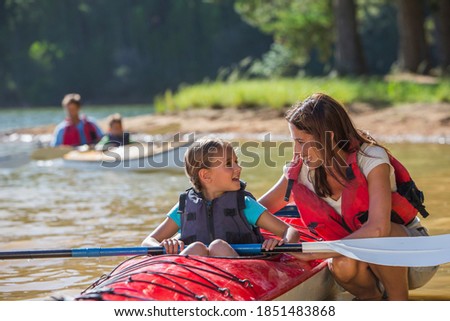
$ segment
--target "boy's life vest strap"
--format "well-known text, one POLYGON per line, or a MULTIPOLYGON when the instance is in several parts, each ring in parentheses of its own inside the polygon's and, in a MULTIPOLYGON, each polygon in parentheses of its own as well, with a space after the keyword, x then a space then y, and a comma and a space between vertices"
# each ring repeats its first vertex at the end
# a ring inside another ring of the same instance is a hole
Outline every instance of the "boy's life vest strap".
POLYGON ((245 201, 245 196, 244 189, 243 191, 242 189, 237 192, 237 201, 238 209, 241 210, 245 209, 246 208, 245 201))
POLYGON ((187 192, 183 192, 185 193, 181 193, 179 199, 178 213, 180 214, 184 213, 185 206, 186 202, 187 192))
POLYGON ((237 191, 237 203, 239 211, 241 211, 246 208, 245 200, 245 196, 248 196, 255 200, 257 199, 250 193, 251 192, 245 191, 245 189, 247 185, 246 181, 240 180, 240 189, 241 190, 237 191))

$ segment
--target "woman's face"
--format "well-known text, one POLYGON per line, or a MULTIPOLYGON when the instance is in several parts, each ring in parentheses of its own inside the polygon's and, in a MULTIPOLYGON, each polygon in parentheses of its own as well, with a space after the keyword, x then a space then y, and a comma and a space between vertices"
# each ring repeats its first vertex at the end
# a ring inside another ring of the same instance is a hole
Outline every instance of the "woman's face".
POLYGON ((315 139, 312 135, 303 130, 298 129, 295 125, 289 123, 289 128, 292 140, 294 141, 294 155, 299 155, 303 159, 303 163, 310 168, 315 168, 319 167, 323 165, 324 159, 323 154, 324 148, 320 142, 315 139))

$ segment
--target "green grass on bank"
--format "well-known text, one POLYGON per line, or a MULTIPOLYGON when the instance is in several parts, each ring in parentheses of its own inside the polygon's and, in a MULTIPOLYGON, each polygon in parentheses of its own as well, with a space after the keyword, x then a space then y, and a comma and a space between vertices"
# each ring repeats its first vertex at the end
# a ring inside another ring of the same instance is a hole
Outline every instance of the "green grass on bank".
POLYGON ((365 102, 380 106, 393 105, 404 103, 423 102, 450 102, 450 80, 438 80, 434 83, 426 84, 409 81, 389 81, 377 78, 366 79, 330 78, 296 78, 294 79, 260 80, 244 80, 230 83, 224 82, 213 82, 181 87, 175 94, 169 91, 155 99, 155 107, 157 112, 183 110, 191 108, 241 108, 264 107, 279 109, 291 105, 295 102, 303 99, 315 92, 322 92, 330 95, 342 103, 347 104, 358 102, 365 102))

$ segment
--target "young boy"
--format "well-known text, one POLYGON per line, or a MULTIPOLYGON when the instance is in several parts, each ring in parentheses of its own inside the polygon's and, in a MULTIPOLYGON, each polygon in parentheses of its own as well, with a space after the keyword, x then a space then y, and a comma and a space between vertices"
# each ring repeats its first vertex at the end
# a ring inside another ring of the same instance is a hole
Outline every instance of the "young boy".
POLYGON ((96 146, 95 149, 100 150, 106 150, 112 147, 117 147, 125 145, 130 144, 130 135, 128 132, 124 132, 122 122, 122 118, 120 114, 116 113, 109 117, 109 131, 100 141, 96 146))
POLYGON ((210 139, 206 138, 190 146, 185 156, 185 171, 194 187, 181 195, 179 203, 172 208, 167 217, 143 242, 142 246, 163 246, 168 254, 176 254, 180 248, 182 255, 221 256, 228 256, 233 257, 238 255, 229 244, 250 243, 262 243, 262 249, 273 250, 275 246, 285 243, 296 243, 299 239, 298 231, 271 214, 248 193, 240 180, 241 168, 238 163, 236 154, 230 143, 217 139, 210 139), (258 229, 263 228, 281 238, 279 239, 264 239, 258 229), (180 239, 173 237, 179 230, 181 234, 180 239))

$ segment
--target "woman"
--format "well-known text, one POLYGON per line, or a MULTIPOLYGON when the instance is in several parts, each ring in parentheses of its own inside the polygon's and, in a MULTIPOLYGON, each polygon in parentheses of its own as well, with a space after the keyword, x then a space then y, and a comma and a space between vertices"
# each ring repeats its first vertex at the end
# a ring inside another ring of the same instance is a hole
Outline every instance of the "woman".
MULTIPOLYGON (((428 215, 422 203, 423 197, 414 184, 405 168, 383 147, 378 144, 368 135, 356 129, 342 105, 326 94, 316 94, 295 105, 288 112, 286 117, 294 144, 294 160, 285 170, 281 179, 258 201, 272 213, 280 209, 289 201, 293 199, 298 207, 305 225, 325 240, 404 236, 427 235, 416 215, 419 210, 424 217, 428 215)), ((381 266, 358 261, 335 254, 295 254, 301 259, 307 260, 328 258, 332 257, 329 266, 334 278, 341 286, 360 300, 408 300, 408 289, 422 286, 435 274, 437 267, 415 269, 404 267, 381 266)))
POLYGON ((55 128, 51 144, 52 147, 63 146, 79 146, 87 144, 90 145, 97 143, 102 137, 103 133, 96 123, 91 119, 84 115, 80 116, 81 102, 81 96, 75 92, 64 96, 62 101, 62 105, 66 113, 66 119, 59 124, 55 128))

